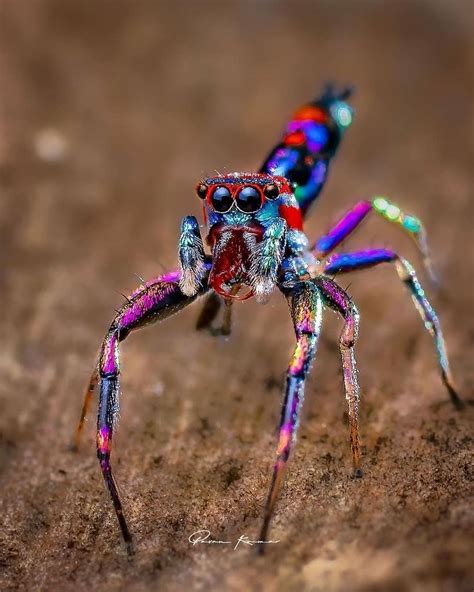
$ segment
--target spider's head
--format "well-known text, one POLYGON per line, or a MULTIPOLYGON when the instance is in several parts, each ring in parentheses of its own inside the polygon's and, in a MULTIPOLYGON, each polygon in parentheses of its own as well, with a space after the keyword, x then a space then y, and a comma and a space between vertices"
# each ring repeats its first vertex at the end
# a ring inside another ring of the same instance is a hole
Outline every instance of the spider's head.
POLYGON ((207 242, 212 251, 212 267, 209 279, 211 287, 223 297, 242 300, 254 295, 261 300, 274 284, 284 249, 288 212, 295 209, 300 217, 298 206, 287 180, 283 177, 254 173, 233 173, 204 179, 196 188, 197 195, 202 200, 204 213, 209 229, 207 242))

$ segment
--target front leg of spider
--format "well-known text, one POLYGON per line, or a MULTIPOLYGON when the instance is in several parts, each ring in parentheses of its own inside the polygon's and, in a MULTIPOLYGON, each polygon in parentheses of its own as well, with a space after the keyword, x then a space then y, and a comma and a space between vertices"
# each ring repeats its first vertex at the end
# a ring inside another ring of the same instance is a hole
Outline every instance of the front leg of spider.
MULTIPOLYGON (((274 467, 272 480, 264 512, 264 518, 259 540, 266 541, 269 527, 275 504, 283 482, 286 465, 289 457, 291 448, 295 441, 299 418, 299 413, 303 403, 305 381, 315 355, 322 322, 322 300, 320 292, 312 281, 304 281, 296 284, 293 288, 284 290, 289 306, 296 336, 296 345, 287 370, 285 393, 280 420, 276 462, 274 467)), ((264 544, 260 543, 258 550, 261 555, 264 550, 264 544)))
POLYGON ((180 287, 182 275, 179 271, 167 274, 149 282, 137 290, 118 312, 103 342, 98 365, 98 372, 100 393, 97 426, 97 454, 104 480, 111 497, 123 537, 129 554, 133 554, 134 550, 133 540, 126 521, 110 461, 113 434, 118 419, 120 384, 119 386, 120 364, 119 345, 131 331, 151 323, 162 320, 178 312, 208 290, 206 279, 210 265, 204 264, 203 276, 196 287, 196 292, 191 296, 184 294, 180 287))

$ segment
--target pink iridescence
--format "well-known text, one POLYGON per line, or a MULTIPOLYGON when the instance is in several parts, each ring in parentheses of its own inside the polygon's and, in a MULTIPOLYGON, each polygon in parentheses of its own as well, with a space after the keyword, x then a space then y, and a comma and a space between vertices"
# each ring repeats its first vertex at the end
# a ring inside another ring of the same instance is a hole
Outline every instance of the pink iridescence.
POLYGON ((97 446, 100 452, 104 454, 110 452, 110 448, 111 432, 109 428, 103 425, 100 429, 97 435, 97 446))
MULTIPOLYGON (((143 318, 145 312, 149 311, 161 301, 166 299, 172 291, 176 289, 175 284, 168 281, 168 285, 163 281, 163 287, 162 291, 155 293, 148 293, 144 292, 142 296, 131 303, 130 308, 124 312, 121 320, 121 324, 125 329, 143 318)), ((157 283, 155 279, 154 284, 157 283)))
POLYGON ((117 370, 116 352, 117 346, 117 340, 118 338, 117 333, 113 333, 110 338, 106 343, 106 348, 103 356, 102 373, 106 375, 110 375, 114 374, 117 370))

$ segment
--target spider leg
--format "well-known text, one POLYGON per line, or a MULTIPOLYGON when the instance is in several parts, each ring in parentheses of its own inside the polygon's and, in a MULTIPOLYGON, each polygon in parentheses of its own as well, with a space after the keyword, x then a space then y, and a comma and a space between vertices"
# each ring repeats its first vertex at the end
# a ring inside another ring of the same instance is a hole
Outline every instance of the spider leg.
POLYGON ((80 419, 78 425, 76 429, 74 445, 74 449, 77 450, 79 449, 82 433, 86 417, 91 404, 94 392, 99 380, 99 376, 97 368, 94 368, 91 376, 85 393, 84 398, 80 419))
POLYGON ((349 272, 374 266, 383 262, 393 262, 399 277, 409 290, 416 307, 424 323, 425 327, 434 339, 442 380, 446 387, 454 406, 459 409, 464 405, 457 392, 452 376, 440 322, 423 289, 411 264, 405 259, 399 256, 394 252, 387 249, 371 249, 344 254, 333 254, 325 264, 324 273, 328 274, 349 272))
POLYGON ((212 336, 228 336, 231 334, 232 324, 232 305, 233 301, 229 299, 224 300, 218 296, 215 292, 211 292, 207 297, 201 310, 196 323, 196 330, 208 330, 212 336), (224 303, 224 309, 222 321, 220 327, 213 327, 213 322, 216 319, 221 308, 222 302, 224 303))
POLYGON ((414 216, 406 214, 395 204, 382 197, 375 197, 374 199, 360 201, 350 210, 344 214, 328 233, 319 239, 313 247, 313 253, 319 259, 325 258, 353 232, 357 229, 369 214, 374 212, 390 222, 396 224, 414 240, 422 256, 424 265, 432 282, 437 284, 437 278, 433 267, 427 242, 426 232, 420 220, 414 216))
POLYGON ((193 296, 185 296, 180 287, 180 272, 173 272, 159 277, 143 285, 130 297, 117 314, 103 342, 99 359, 98 368, 100 387, 99 407, 97 425, 97 454, 105 483, 110 494, 125 543, 129 554, 133 554, 133 540, 125 519, 116 483, 110 462, 112 439, 119 412, 119 384, 120 366, 119 343, 124 340, 131 331, 151 323, 162 320, 181 310, 207 291, 207 281, 203 281, 201 286, 193 296))
POLYGON ((354 477, 362 477, 358 415, 360 395, 360 391, 357 376, 357 370, 354 352, 354 346, 358 335, 359 325, 359 312, 349 296, 336 282, 329 278, 320 277, 314 280, 322 293, 325 303, 341 315, 345 322, 340 338, 340 347, 345 395, 348 406, 348 410, 350 429, 350 437, 354 477))
POLYGON ((196 330, 211 330, 212 325, 213 321, 217 318, 222 303, 221 298, 214 292, 210 292, 207 296, 202 307, 197 320, 196 325, 196 330))
POLYGON ((232 309, 233 301, 228 299, 224 300, 224 312, 222 324, 220 330, 220 335, 227 336, 231 335, 232 321, 232 309))
MULTIPOLYGON (((322 300, 319 290, 312 281, 305 281, 297 284, 291 289, 284 289, 288 302, 296 336, 296 345, 287 371, 285 392, 279 427, 279 435, 276 461, 264 512, 264 518, 259 540, 265 542, 276 501, 284 479, 284 475, 292 444, 295 442, 300 410, 303 402, 305 379, 309 371, 315 355, 322 322, 322 300)), ((259 544, 259 553, 263 553, 264 544, 259 544)))

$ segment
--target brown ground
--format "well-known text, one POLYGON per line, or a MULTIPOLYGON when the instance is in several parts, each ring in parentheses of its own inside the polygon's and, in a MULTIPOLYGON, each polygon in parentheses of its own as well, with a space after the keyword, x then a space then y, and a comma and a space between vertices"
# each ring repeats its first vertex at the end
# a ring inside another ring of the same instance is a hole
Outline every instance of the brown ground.
MULTIPOLYGON (((358 84, 357 115, 321 202, 308 223, 308 233, 314 237, 357 198, 383 191, 425 219, 444 289, 433 298, 441 314, 456 376, 467 401, 473 396, 472 260, 473 65, 474 27, 471 2, 216 2, 212 4, 128 1, 2 0, 0 37, 1 297, 3 311, 0 396, 1 589, 76 590, 463 591, 474 589, 473 536, 470 407, 463 413, 454 412, 440 383, 429 338, 390 267, 343 280, 360 306, 363 324, 357 350, 363 394, 362 419, 365 478, 352 481, 337 349, 338 321, 329 314, 317 362, 309 382, 298 443, 273 525, 272 537, 282 540, 260 559, 248 548, 190 546, 188 535, 205 527, 217 538, 233 540, 242 534, 257 536, 273 457, 283 374, 293 339, 285 304, 277 295, 269 306, 240 305, 233 337, 226 342, 193 332, 196 306, 161 326, 134 335, 124 346, 122 419, 115 449, 116 470, 139 552, 131 562, 125 556, 95 458, 93 418, 88 422, 83 450, 75 455, 68 448, 96 350, 117 305, 136 282, 133 272, 149 277, 174 264, 180 216, 200 211, 192 189, 203 170, 254 168, 273 142, 292 109, 312 95, 326 78, 358 84), (53 163, 40 157, 50 127, 67 143, 53 163)), ((382 222, 369 223, 354 245, 391 244, 416 260, 412 246, 382 222)))

